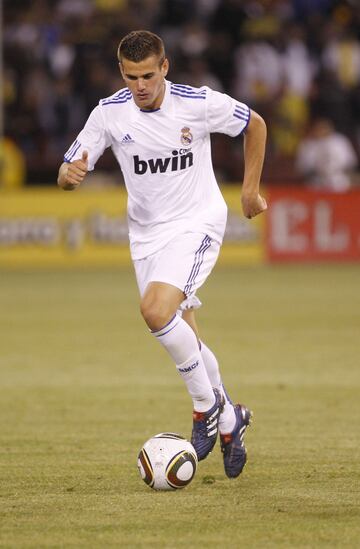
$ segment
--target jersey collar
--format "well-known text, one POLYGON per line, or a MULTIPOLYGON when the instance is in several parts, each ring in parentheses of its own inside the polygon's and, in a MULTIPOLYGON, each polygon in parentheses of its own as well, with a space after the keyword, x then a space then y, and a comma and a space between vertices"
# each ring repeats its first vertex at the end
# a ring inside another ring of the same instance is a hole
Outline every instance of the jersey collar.
POLYGON ((164 95, 163 100, 160 107, 159 108, 150 110, 138 108, 139 111, 146 114, 149 113, 154 113, 162 111, 163 112, 166 110, 169 104, 170 100, 170 82, 165 79, 164 81, 165 85, 165 91, 164 95))

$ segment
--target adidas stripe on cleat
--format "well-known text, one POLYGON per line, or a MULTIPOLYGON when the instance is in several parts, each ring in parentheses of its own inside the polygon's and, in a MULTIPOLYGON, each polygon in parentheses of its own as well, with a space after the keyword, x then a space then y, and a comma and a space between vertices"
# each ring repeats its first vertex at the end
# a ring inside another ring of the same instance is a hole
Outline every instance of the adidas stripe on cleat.
POLYGON ((224 467, 226 475, 230 478, 235 478, 240 475, 246 463, 247 457, 247 453, 243 439, 246 429, 251 424, 252 412, 245 406, 237 403, 234 407, 236 418, 236 422, 234 430, 228 434, 221 434, 220 437, 221 450, 223 454, 224 467))
POLYGON ((197 454, 198 461, 205 459, 212 450, 216 442, 218 433, 220 415, 223 409, 224 404, 223 399, 220 393, 216 388, 214 391, 216 401, 213 407, 206 412, 201 412, 193 411, 193 427, 192 431, 191 442, 197 454))

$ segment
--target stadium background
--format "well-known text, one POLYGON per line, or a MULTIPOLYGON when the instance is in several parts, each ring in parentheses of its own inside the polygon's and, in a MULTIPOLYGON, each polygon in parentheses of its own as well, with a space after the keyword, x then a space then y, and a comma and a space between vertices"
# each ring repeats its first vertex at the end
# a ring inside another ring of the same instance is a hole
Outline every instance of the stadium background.
POLYGON ((230 208, 228 227, 221 262, 240 262, 338 260, 356 260, 360 258, 359 183, 360 127, 360 9, 358 2, 349 0, 255 0, 246 2, 241 0, 35 0, 4 0, 3 7, 2 87, 3 91, 0 203, 0 265, 14 267, 37 265, 116 265, 128 263, 125 207, 126 202, 121 173, 110 151, 106 152, 80 193, 65 196, 56 189, 57 170, 64 154, 100 97, 106 97, 122 86, 116 63, 116 50, 120 38, 133 28, 148 28, 164 36, 171 65, 169 79, 196 85, 206 84, 246 102, 266 119, 269 135, 263 179, 264 191, 271 205, 268 215, 250 222, 241 216, 239 192, 243 169, 242 138, 234 139, 218 134, 212 138, 214 167, 230 208), (347 192, 334 193, 329 180, 315 186, 297 163, 299 147, 313 129, 314 120, 324 118, 352 144, 356 157, 347 192))

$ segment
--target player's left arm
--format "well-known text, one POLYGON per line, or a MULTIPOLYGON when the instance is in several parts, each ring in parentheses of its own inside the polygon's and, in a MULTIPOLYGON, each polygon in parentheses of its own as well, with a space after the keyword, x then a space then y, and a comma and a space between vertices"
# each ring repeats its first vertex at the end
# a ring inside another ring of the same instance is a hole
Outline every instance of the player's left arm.
POLYGON ((244 216, 250 219, 254 217, 267 209, 267 205, 265 199, 260 195, 259 190, 261 175, 264 161, 266 140, 267 131, 265 122, 261 116, 254 111, 251 111, 250 121, 244 133, 244 155, 245 165, 241 199, 244 216))

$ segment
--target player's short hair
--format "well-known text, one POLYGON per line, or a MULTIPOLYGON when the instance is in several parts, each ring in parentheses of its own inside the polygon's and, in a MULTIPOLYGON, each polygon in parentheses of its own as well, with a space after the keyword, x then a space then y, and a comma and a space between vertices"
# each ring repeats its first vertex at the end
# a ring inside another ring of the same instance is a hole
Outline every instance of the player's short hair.
POLYGON ((119 62, 124 58, 133 62, 137 63, 153 55, 159 58, 159 65, 161 66, 165 58, 165 50, 163 40, 157 35, 149 31, 143 30, 137 30, 129 33, 122 39, 119 45, 117 54, 119 62))

